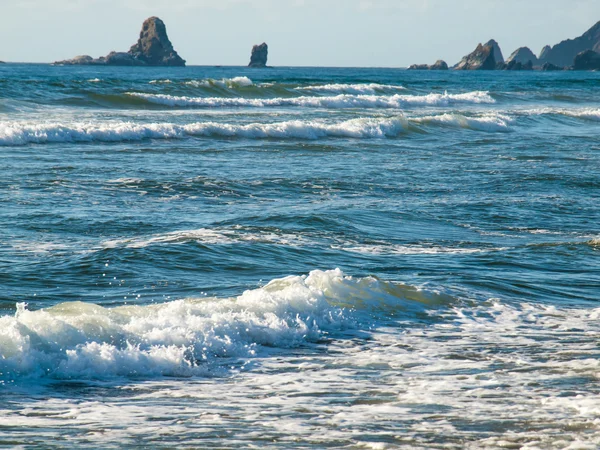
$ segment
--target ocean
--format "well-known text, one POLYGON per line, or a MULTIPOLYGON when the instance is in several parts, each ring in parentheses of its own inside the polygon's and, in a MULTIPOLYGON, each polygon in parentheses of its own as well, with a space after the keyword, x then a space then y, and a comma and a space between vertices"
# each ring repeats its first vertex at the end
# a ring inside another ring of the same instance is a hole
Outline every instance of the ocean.
POLYGON ((590 449, 600 448, 600 72, 429 72, 371 68, 277 68, 260 70, 238 67, 123 68, 5 64, 0 69, 0 446, 15 448, 101 448, 590 449))

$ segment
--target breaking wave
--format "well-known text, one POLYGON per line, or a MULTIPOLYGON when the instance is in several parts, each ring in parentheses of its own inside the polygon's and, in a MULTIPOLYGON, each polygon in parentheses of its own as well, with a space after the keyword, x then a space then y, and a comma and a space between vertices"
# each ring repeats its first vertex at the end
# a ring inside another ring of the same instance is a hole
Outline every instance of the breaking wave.
POLYGON ((407 286, 384 282, 371 277, 356 279, 345 275, 339 269, 330 271, 314 271, 306 276, 293 276, 274 280, 262 287, 233 298, 189 298, 161 304, 107 308, 94 304, 78 302, 64 303, 40 311, 28 311, 25 304, 19 304, 15 315, 0 317, 0 380, 27 377, 46 377, 62 379, 91 379, 118 377, 192 376, 218 373, 220 366, 231 363, 231 358, 249 358, 269 352, 270 347, 289 348, 321 340, 326 335, 350 328, 360 328, 370 321, 371 313, 384 309, 398 311, 421 311, 429 305, 443 305, 454 301, 452 297, 407 286))
POLYGON ((502 132, 509 131, 509 124, 513 121, 509 116, 498 114, 491 114, 478 117, 470 117, 460 114, 453 114, 448 113, 440 115, 412 119, 417 123, 432 124, 457 127, 480 131, 493 132, 502 132))
POLYGON ((321 97, 307 96, 287 98, 253 99, 249 98, 198 97, 176 96, 164 94, 156 94, 129 92, 125 95, 145 100, 150 103, 173 107, 289 107, 293 106, 300 107, 327 108, 333 109, 344 108, 394 108, 398 109, 413 106, 445 106, 457 104, 490 104, 495 102, 488 92, 480 91, 458 94, 447 94, 432 93, 425 95, 403 95, 397 94, 389 96, 377 95, 359 95, 341 94, 334 96, 327 96, 321 97))
POLYGON ((353 84, 343 84, 335 83, 333 84, 303 86, 295 88, 296 90, 303 91, 345 94, 351 94, 362 95, 367 94, 374 95, 380 93, 386 93, 405 90, 404 86, 394 85, 386 85, 375 83, 353 84))
POLYGON ((39 124, 33 123, 0 123, 0 146, 71 142, 106 142, 139 141, 149 139, 183 139, 189 137, 216 137, 262 139, 270 138, 287 139, 303 139, 312 140, 329 137, 362 138, 385 138, 398 137, 407 127, 407 121, 403 116, 391 118, 361 118, 330 124, 320 121, 307 121, 295 120, 269 124, 257 123, 241 125, 213 122, 203 122, 181 125, 169 123, 157 123, 143 124, 131 122, 103 123, 39 124))
POLYGON ((0 122, 0 146, 55 143, 116 142, 139 141, 153 139, 183 139, 197 137, 210 137, 260 139, 290 139, 313 140, 328 138, 372 139, 395 138, 428 125, 456 127, 485 132, 510 132, 511 117, 499 114, 491 114, 480 116, 469 116, 448 113, 421 117, 407 117, 401 114, 391 117, 365 117, 334 123, 318 120, 293 120, 269 123, 232 124, 211 121, 186 124, 160 123, 110 122, 39 123, 33 122, 0 122))
POLYGON ((183 84, 198 87, 212 87, 231 88, 248 87, 254 85, 253 81, 247 77, 241 76, 242 77, 225 78, 220 80, 212 79, 196 80, 192 80, 184 81, 183 84))

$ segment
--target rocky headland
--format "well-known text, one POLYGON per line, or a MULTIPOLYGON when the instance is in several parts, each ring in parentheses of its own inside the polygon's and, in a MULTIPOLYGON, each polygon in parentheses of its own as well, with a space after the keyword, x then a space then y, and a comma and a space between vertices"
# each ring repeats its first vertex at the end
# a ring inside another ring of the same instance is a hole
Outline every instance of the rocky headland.
POLYGON ((565 67, 572 66, 577 55, 587 50, 592 50, 596 52, 600 52, 600 21, 581 36, 574 39, 567 39, 542 52, 539 58, 542 64, 547 62, 559 66, 565 67))
MULTIPOLYGON (((551 71, 560 70, 600 70, 600 21, 582 35, 574 39, 565 40, 553 46, 545 45, 537 57, 528 47, 520 47, 511 54, 505 62, 499 45, 493 38, 484 44, 480 44, 470 53, 462 58, 452 69, 457 70, 506 70, 510 71, 531 70, 551 71)), ((431 66, 424 64, 416 64, 409 67, 410 70, 433 70, 435 65, 431 66)))
POLYGON ((88 55, 83 55, 67 60, 55 62, 55 64, 62 65, 97 65, 120 66, 185 66, 185 60, 178 55, 169 39, 166 31, 166 27, 163 21, 157 17, 150 17, 144 21, 138 41, 126 52, 111 52, 106 56, 95 59, 88 55))
POLYGON ((262 44, 253 46, 251 53, 250 63, 249 63, 248 67, 257 68, 267 68, 268 49, 268 45, 263 42, 262 44))

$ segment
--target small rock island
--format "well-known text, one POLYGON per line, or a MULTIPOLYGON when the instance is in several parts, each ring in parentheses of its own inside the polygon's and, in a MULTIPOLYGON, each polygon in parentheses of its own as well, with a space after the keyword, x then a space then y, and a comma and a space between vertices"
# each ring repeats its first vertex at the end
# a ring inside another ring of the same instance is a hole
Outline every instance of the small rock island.
POLYGON ((259 45, 254 45, 252 49, 250 62, 248 67, 257 68, 267 68, 268 49, 268 45, 264 42, 259 45))
POLYGON ((128 52, 111 52, 106 56, 95 59, 88 55, 77 56, 73 59, 55 62, 54 64, 61 65, 97 65, 120 66, 185 66, 186 61, 178 55, 168 37, 165 24, 159 17, 150 17, 144 21, 137 43, 132 46, 128 52))

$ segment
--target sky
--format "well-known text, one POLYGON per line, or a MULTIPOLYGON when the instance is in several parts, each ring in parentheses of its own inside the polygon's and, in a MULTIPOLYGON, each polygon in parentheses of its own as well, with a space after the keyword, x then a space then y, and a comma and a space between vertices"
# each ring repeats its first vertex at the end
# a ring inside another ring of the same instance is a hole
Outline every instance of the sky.
POLYGON ((414 63, 432 63, 442 58, 452 65, 474 49, 477 44, 493 38, 498 41, 506 59, 517 47, 528 46, 537 55, 545 44, 554 45, 562 40, 580 35, 600 20, 600 1, 596 0, 0 0, 0 60, 18 62, 51 62, 85 54, 98 57, 113 51, 126 51, 136 42, 143 20, 154 15, 163 19, 174 47, 189 65, 247 65, 252 45, 267 42, 269 46, 269 66, 405 67, 414 63))

